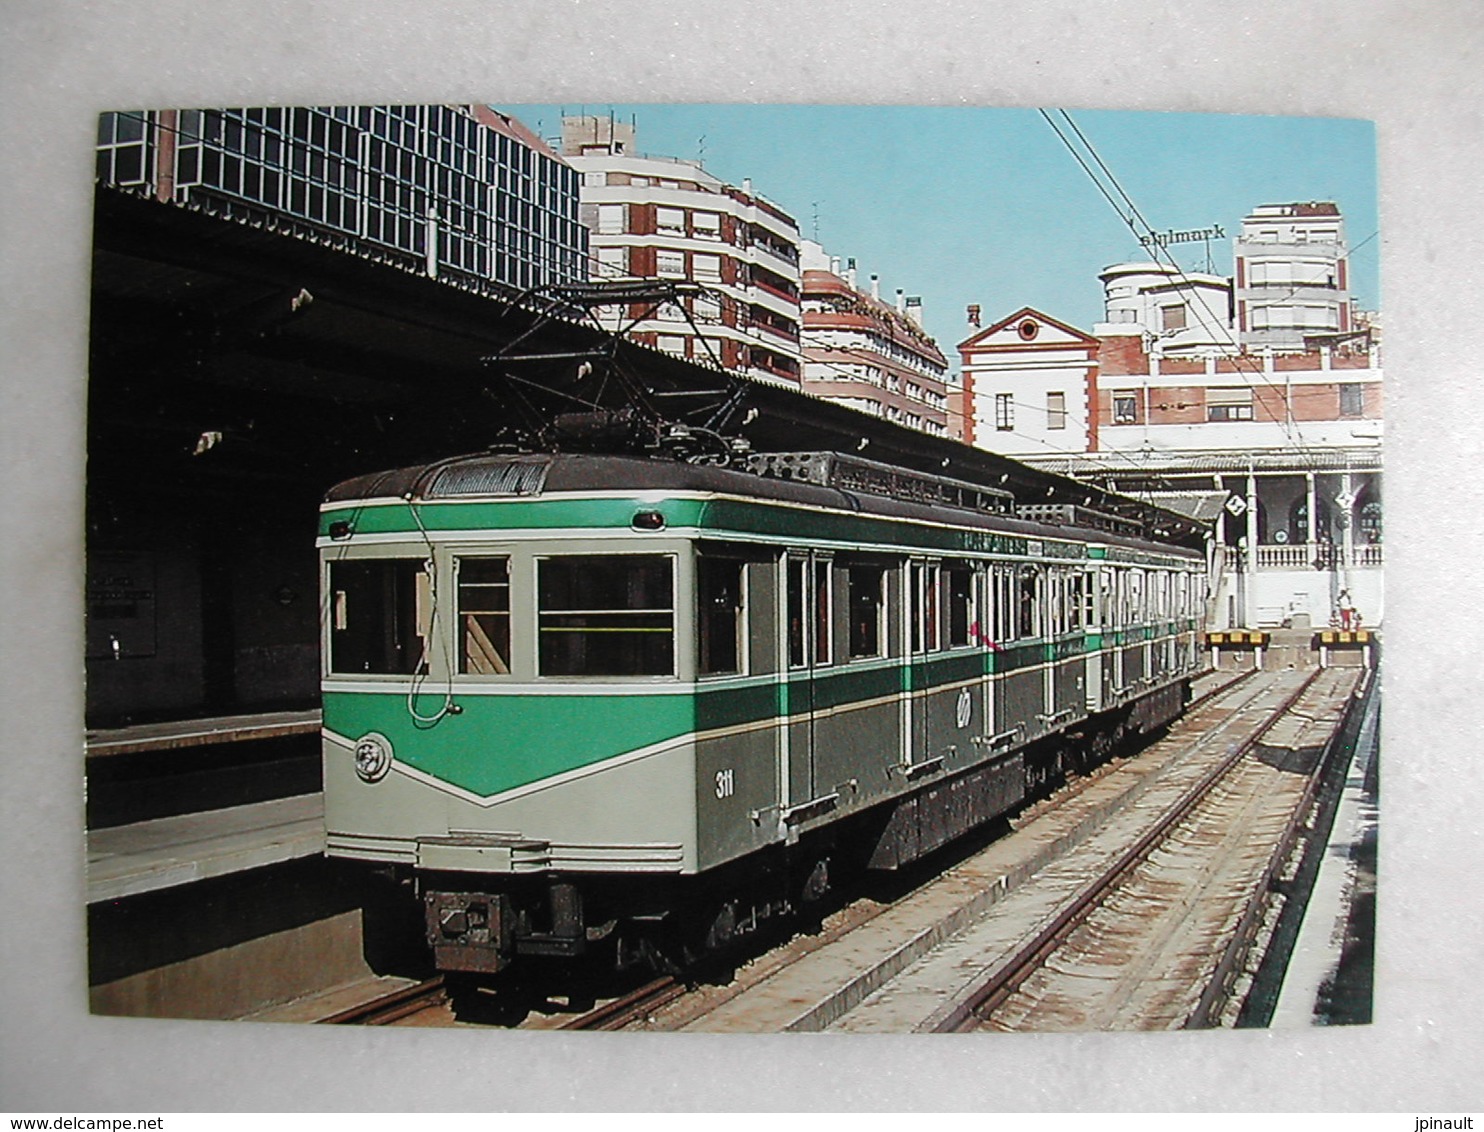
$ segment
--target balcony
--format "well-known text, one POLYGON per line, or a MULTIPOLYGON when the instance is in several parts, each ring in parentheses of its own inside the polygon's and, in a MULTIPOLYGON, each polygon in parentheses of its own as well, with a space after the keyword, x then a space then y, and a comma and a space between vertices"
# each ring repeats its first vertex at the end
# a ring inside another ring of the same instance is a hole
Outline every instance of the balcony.
MULTIPOLYGON (((1256 569, 1261 570, 1291 570, 1316 569, 1315 561, 1322 556, 1320 546, 1298 544, 1262 545, 1257 546, 1256 569)), ((1383 564, 1383 543, 1356 545, 1348 550, 1341 545, 1324 544, 1323 549, 1327 567, 1331 554, 1334 568, 1380 568, 1383 564)))

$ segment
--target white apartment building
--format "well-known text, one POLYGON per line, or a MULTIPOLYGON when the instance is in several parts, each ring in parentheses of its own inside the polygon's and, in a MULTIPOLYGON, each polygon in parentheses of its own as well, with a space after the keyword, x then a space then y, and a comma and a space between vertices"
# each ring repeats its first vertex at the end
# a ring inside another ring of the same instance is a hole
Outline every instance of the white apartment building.
POLYGON ((1306 338, 1346 335, 1352 331, 1348 285, 1348 257, 1343 218, 1332 201, 1261 205, 1245 218, 1235 244, 1235 271, 1236 325, 1240 342, 1249 348, 1266 347, 1282 350, 1303 350, 1306 338))
POLYGON ((749 181, 738 187, 726 184, 694 161, 639 155, 634 150, 635 127, 602 115, 563 118, 562 153, 581 178, 581 214, 591 231, 591 275, 596 279, 643 277, 692 281, 706 288, 705 294, 652 309, 637 304, 616 317, 632 324, 632 339, 703 364, 712 364, 765 381, 798 386, 802 372, 799 231, 793 217, 753 192, 749 181))

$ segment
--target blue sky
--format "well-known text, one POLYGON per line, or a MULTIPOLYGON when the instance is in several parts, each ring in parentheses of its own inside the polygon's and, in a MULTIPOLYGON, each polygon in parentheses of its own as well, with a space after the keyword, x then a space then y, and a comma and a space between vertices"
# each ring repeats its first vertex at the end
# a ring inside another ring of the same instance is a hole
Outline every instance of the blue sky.
MULTIPOLYGON (((637 121, 636 149, 644 154, 701 159, 711 173, 736 185, 749 176, 756 191, 793 214, 806 238, 816 235, 830 254, 856 258, 862 280, 879 273, 883 297, 899 288, 924 298, 926 325, 956 366, 953 346, 969 334, 964 306, 978 302, 987 324, 1027 304, 1086 330, 1101 317, 1102 295, 1097 273, 1108 264, 1147 259, 1122 221, 1036 109, 886 106, 590 104, 570 107, 500 105, 546 138, 558 137, 562 112, 609 113, 637 121)), ((1230 237, 1256 204, 1333 199, 1343 212, 1351 248, 1351 290, 1365 309, 1379 309, 1379 253, 1374 128, 1360 120, 1073 110, 1072 117, 1153 228, 1182 230, 1220 225, 1230 237)), ((1205 269, 1206 245, 1195 243, 1171 247, 1182 268, 1205 269)), ((1230 238, 1210 244, 1213 266, 1222 275, 1231 272, 1230 238)))

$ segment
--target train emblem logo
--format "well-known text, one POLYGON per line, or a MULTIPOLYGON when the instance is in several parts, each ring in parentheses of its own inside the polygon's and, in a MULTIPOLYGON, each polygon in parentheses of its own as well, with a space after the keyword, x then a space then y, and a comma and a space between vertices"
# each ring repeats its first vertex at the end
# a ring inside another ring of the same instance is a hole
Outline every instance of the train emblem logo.
POLYGON ((962 688, 958 698, 956 708, 956 721, 958 729, 963 729, 969 725, 972 717, 972 697, 968 688, 962 688))

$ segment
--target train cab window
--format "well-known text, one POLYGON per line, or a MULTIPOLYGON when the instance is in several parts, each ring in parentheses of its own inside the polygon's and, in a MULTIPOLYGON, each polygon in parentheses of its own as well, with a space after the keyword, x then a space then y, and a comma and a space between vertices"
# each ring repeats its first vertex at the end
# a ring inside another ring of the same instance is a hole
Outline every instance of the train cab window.
POLYGON ((664 555, 583 555, 538 560, 538 637, 539 671, 542 676, 665 676, 674 674, 674 560, 664 555))
POLYGON ((881 657, 884 651, 885 635, 883 628, 885 607, 884 596, 885 566, 873 563, 851 563, 846 566, 847 601, 849 622, 848 637, 849 655, 851 659, 881 657))
POLYGON ((949 648, 965 647, 971 643, 971 627, 975 623, 974 570, 967 563, 946 565, 944 572, 947 642, 949 648))
POLYGON ((465 674, 492 675, 508 675, 510 654, 510 579, 508 558, 462 558, 457 560, 459 644, 458 671, 465 674))
POLYGON ((740 673, 741 669, 741 629, 743 621, 742 586, 743 564, 740 560, 702 555, 697 560, 697 597, 698 669, 701 675, 740 673))
POLYGON ((407 675, 426 673, 432 602, 427 562, 419 559, 348 559, 330 563, 330 672, 348 674, 407 675))

